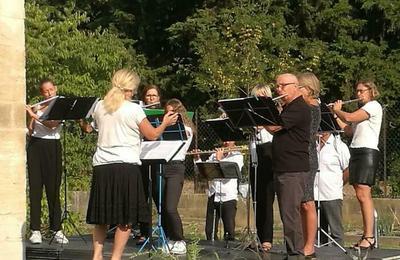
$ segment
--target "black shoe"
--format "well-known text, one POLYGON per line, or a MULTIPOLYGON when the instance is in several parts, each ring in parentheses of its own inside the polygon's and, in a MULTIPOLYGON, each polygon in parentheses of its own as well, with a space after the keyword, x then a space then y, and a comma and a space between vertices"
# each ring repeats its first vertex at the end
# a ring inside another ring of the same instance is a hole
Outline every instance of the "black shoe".
POLYGON ((359 241, 358 243, 354 244, 352 248, 355 249, 368 250, 368 249, 372 250, 375 247, 376 241, 374 236, 370 237, 367 237, 363 235, 359 241), (360 246, 360 244, 363 240, 367 241, 369 244, 369 246, 360 246), (370 241, 373 240, 373 242, 370 241))
POLYGON ((305 259, 308 260, 312 260, 317 259, 317 257, 315 253, 314 251, 314 253, 307 255, 305 255, 305 259))

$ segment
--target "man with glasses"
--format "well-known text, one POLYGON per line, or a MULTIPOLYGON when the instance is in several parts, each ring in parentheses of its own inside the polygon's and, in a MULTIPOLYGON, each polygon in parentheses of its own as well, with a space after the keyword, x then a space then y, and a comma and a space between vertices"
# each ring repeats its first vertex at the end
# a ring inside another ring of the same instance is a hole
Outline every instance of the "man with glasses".
POLYGON ((302 225, 301 217, 300 213, 301 201, 304 195, 305 179, 310 168, 309 163, 309 151, 308 149, 310 136, 311 114, 310 108, 305 102, 299 89, 299 85, 297 77, 293 74, 286 73, 279 75, 276 79, 276 91, 279 96, 283 96, 281 100, 283 104, 283 109, 281 113, 282 122, 282 126, 264 126, 268 131, 274 135, 272 146, 272 157, 275 182, 281 218, 283 225, 288 259, 296 259, 303 258, 304 253, 303 251, 304 245, 302 225))

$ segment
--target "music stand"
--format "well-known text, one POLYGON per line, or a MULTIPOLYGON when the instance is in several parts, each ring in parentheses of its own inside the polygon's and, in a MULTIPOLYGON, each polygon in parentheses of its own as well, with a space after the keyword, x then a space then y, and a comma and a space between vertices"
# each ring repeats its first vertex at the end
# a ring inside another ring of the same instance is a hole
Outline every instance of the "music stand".
MULTIPOLYGON (((332 134, 336 134, 342 131, 335 118, 333 114, 326 104, 322 103, 320 104, 321 116, 321 120, 319 128, 319 132, 328 132, 332 134)), ((318 187, 317 209, 317 243, 315 246, 318 248, 334 243, 338 247, 346 254, 348 253, 346 249, 342 246, 334 239, 329 235, 327 231, 323 230, 321 227, 320 219, 321 215, 320 211, 321 209, 321 203, 319 198, 320 190, 318 187), (327 237, 328 241, 327 243, 321 244, 321 232, 327 237)), ((318 148, 317 150, 319 154, 320 152, 321 136, 318 134, 318 148)), ((321 173, 319 167, 317 171, 318 173, 318 186, 320 182, 320 175, 321 173)), ((318 161, 322 157, 318 154, 318 161)), ((319 166, 319 161, 318 164, 319 166)))
MULTIPOLYGON (((221 179, 240 179, 241 177, 241 172, 239 168, 237 163, 233 162, 223 161, 217 162, 195 162, 201 176, 209 181, 215 180, 216 179, 220 179, 219 181, 223 181, 221 179)), ((212 228, 211 241, 215 242, 214 241, 216 225, 215 221, 216 219, 216 210, 214 206, 213 213, 213 224, 212 228)), ((219 198, 220 198, 219 203, 219 215, 221 219, 222 217, 222 185, 220 185, 219 198)), ((225 236, 226 248, 228 248, 228 237, 225 236)))
MULTIPOLYGON (((66 120, 76 120, 80 119, 87 118, 91 115, 94 109, 96 104, 99 99, 95 97, 58 97, 50 102, 46 110, 40 118, 40 120, 61 120, 64 125, 66 120)), ((61 228, 63 229, 62 225, 66 219, 68 220, 83 241, 87 243, 86 241, 74 223, 70 218, 70 214, 68 210, 67 203, 67 167, 66 169, 67 161, 66 152, 67 148, 66 137, 66 133, 64 130, 63 141, 63 156, 64 162, 63 166, 64 180, 64 211, 62 215, 61 222, 61 228)), ((55 233, 49 243, 50 245, 54 239, 55 233)), ((61 245, 63 246, 63 242, 61 245)))
POLYGON ((205 121, 214 131, 219 138, 223 141, 241 141, 246 140, 246 138, 242 130, 233 126, 230 119, 226 118, 218 118, 216 119, 210 119, 205 121))
MULTIPOLYGON (((142 142, 142 149, 140 157, 143 163, 148 164, 149 168, 149 179, 148 192, 149 196, 148 200, 150 211, 149 236, 140 248, 138 252, 142 252, 146 245, 150 244, 151 249, 156 250, 152 237, 154 234, 158 234, 157 247, 170 251, 162 224, 162 186, 162 179, 163 175, 162 164, 168 163, 179 151, 184 145, 187 137, 184 125, 181 117, 179 115, 176 124, 167 127, 156 141, 146 141, 142 142), (152 225, 152 188, 151 165, 158 164, 159 170, 157 178, 158 182, 158 194, 157 217, 157 225, 153 230, 152 225)), ((158 127, 162 122, 162 118, 159 114, 154 116, 148 116, 149 121, 154 127, 158 127)))
MULTIPOLYGON (((257 174, 258 160, 255 143, 257 139, 256 134, 256 127, 266 125, 282 125, 283 123, 275 103, 272 98, 261 96, 263 97, 250 96, 252 97, 219 100, 218 102, 227 115, 232 124, 236 127, 249 128, 251 132, 249 140, 249 148, 251 160, 251 164, 254 169, 254 190, 253 194, 255 194, 253 201, 254 219, 254 234, 251 230, 250 225, 250 192, 248 193, 247 204, 247 233, 244 239, 249 238, 248 243, 243 245, 243 249, 250 247, 255 247, 257 251, 260 243, 257 233, 256 221, 257 211, 257 174)), ((252 190, 249 181, 249 191, 252 190)))

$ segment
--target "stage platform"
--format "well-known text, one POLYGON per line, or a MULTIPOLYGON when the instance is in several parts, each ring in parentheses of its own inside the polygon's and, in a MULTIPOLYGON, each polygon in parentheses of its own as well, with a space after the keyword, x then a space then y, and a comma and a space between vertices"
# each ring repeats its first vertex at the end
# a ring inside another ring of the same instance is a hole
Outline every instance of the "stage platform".
MULTIPOLYGON (((26 259, 65 259, 82 260, 91 259, 92 248, 91 235, 84 235, 85 242, 79 237, 72 237, 69 244, 62 246, 56 243, 48 244, 48 240, 39 245, 33 245, 26 241, 26 259)), ((237 247, 243 245, 238 242, 229 242, 227 249, 225 242, 219 241, 212 242, 210 241, 199 241, 198 246, 200 250, 199 259, 263 259, 280 260, 285 258, 285 251, 283 245, 275 245, 269 253, 264 254, 255 252, 254 250, 247 249, 243 250, 237 247)), ((354 250, 348 248, 348 254, 344 253, 336 247, 325 246, 316 250, 317 259, 330 260, 355 259, 360 259, 354 250)), ((375 249, 368 252, 368 257, 363 259, 374 259, 389 260, 400 259, 400 250, 382 249, 375 249)), ((137 254, 139 248, 136 244, 134 239, 130 239, 124 253, 123 259, 149 259, 149 255, 148 251, 138 255, 137 254)), ((112 239, 107 239, 105 244, 104 253, 105 259, 109 259, 112 247, 112 239)), ((153 259, 160 259, 167 258, 160 253, 152 254, 153 259)), ((194 259, 187 256, 176 256, 176 259, 194 259)))

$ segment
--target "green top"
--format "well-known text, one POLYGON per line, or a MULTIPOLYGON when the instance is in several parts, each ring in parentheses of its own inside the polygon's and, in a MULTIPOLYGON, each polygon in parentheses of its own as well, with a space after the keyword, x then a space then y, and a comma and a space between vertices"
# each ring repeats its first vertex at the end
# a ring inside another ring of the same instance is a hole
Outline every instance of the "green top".
MULTIPOLYGON (((144 109, 144 111, 147 117, 148 116, 163 116, 165 112, 163 109, 144 109)), ((193 118, 194 112, 188 111, 187 113, 188 117, 192 120, 193 118)))

